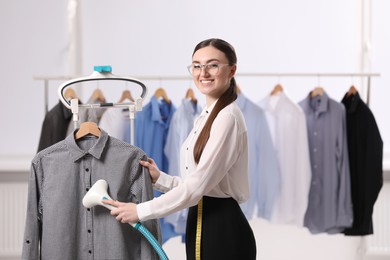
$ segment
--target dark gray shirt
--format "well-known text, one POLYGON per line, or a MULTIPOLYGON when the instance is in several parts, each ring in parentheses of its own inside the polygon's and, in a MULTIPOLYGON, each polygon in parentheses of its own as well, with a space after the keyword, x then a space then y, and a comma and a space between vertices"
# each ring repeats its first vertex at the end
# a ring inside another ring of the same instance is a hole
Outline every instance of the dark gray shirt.
POLYGON ((53 107, 45 116, 42 126, 38 148, 38 152, 56 143, 65 139, 67 135, 67 128, 72 118, 72 114, 71 110, 64 106, 60 100, 58 104, 53 107))
MULTIPOLYGON (((100 138, 92 137, 86 137, 76 141, 73 133, 64 140, 43 150, 35 156, 32 162, 29 183, 27 212, 22 255, 22 259, 46 259, 51 260, 62 259, 158 259, 157 255, 144 237, 128 224, 123 224, 117 221, 105 207, 97 206, 87 210, 82 204, 82 199, 90 187, 99 179, 104 179, 109 183, 108 192, 112 198, 120 201, 140 203, 153 198, 152 184, 147 169, 139 165, 139 160, 146 159, 145 153, 140 149, 110 136, 102 129, 100 138)), ((150 220, 143 223, 153 235, 161 241, 160 227, 157 220, 150 220)))
POLYGON ((330 234, 339 233, 346 228, 352 225, 353 218, 351 196, 351 189, 346 130, 346 115, 345 108, 341 103, 329 98, 325 92, 322 96, 318 96, 311 98, 310 95, 299 103, 305 113, 308 130, 309 145, 312 176, 309 197, 309 204, 305 216, 304 225, 313 233, 325 232, 330 234))

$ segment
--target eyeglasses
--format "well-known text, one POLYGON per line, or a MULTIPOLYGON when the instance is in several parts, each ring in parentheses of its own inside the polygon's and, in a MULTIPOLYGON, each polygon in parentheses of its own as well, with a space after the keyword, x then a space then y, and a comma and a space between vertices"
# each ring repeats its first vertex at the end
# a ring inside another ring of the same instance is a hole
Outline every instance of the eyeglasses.
POLYGON ((230 64, 211 63, 207 64, 199 64, 195 63, 188 66, 187 65, 188 70, 191 75, 196 76, 200 75, 202 68, 208 73, 213 76, 217 75, 219 71, 220 67, 227 66, 230 64))

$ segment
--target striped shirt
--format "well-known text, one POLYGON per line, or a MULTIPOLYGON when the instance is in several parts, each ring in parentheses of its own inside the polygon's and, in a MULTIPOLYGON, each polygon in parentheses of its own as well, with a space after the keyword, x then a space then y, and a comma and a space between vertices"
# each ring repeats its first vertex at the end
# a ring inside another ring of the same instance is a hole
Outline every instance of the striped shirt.
POLYGON ((349 162, 348 155, 346 123, 346 114, 344 105, 339 102, 332 99, 325 93, 322 95, 311 98, 310 94, 299 103, 305 113, 307 125, 309 142, 310 156, 312 175, 309 196, 309 201, 304 221, 304 225, 314 234, 323 232, 331 234, 339 233, 346 228, 352 226, 353 217, 352 206, 349 162))

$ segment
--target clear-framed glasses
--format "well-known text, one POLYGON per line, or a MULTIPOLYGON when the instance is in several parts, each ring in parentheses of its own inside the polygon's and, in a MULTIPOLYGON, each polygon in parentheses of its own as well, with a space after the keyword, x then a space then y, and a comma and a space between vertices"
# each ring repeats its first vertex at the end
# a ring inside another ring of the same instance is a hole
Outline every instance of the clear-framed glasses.
POLYGON ((226 66, 230 65, 228 64, 215 63, 203 64, 194 63, 188 66, 187 65, 188 70, 191 75, 196 76, 200 75, 202 68, 208 73, 213 76, 217 75, 219 72, 220 67, 226 66))

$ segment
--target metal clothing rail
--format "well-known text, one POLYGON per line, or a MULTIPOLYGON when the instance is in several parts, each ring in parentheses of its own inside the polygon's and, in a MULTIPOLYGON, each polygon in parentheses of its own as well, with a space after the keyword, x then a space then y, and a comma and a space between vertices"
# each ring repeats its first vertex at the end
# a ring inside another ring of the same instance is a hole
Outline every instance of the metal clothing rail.
POLYGON ((292 73, 286 72, 288 73, 245 73, 235 74, 238 76, 243 76, 250 77, 248 76, 259 77, 279 77, 277 76, 284 77, 378 77, 381 75, 378 73, 305 73, 307 72, 299 73, 301 72, 296 73, 292 73))
POLYGON ((247 73, 237 74, 237 76, 252 77, 315 77, 319 78, 324 77, 349 77, 353 78, 354 77, 363 78, 363 77, 367 78, 366 104, 369 106, 370 101, 371 83, 371 78, 374 77, 380 77, 380 73, 318 73, 304 72, 292 73, 286 72, 288 73, 247 73))
MULTIPOLYGON (((280 72, 261 73, 254 73, 237 73, 235 77, 319 77, 317 78, 326 77, 346 77, 367 78, 367 104, 369 104, 370 93, 371 89, 371 77, 380 77, 380 73, 328 73, 298 72, 285 72, 279 73, 280 72)), ((33 79, 36 80, 44 80, 44 98, 45 102, 44 104, 45 114, 48 110, 48 102, 49 82, 52 81, 70 80, 71 79, 77 78, 77 76, 34 76, 33 79)), ((155 76, 135 76, 133 77, 142 80, 160 81, 177 80, 190 80, 191 76, 155 76)))

